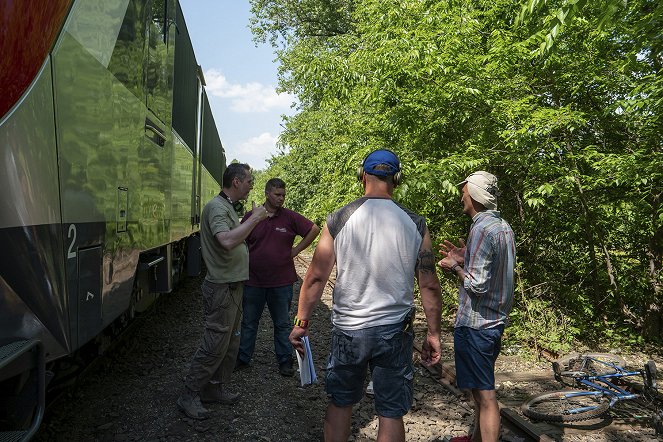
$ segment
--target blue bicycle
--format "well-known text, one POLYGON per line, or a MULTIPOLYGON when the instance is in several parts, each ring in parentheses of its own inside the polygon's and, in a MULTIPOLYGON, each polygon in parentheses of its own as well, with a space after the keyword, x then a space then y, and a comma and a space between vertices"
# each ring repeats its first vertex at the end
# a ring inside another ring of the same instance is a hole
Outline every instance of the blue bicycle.
POLYGON ((535 420, 549 422, 575 422, 599 417, 618 402, 643 397, 653 400, 657 393, 656 376, 657 370, 654 361, 648 361, 642 370, 630 371, 623 368, 624 360, 617 355, 593 353, 594 354, 572 354, 555 361, 553 367, 555 379, 576 389, 563 390, 538 394, 528 399, 521 407, 523 414, 535 420), (643 384, 642 393, 632 393, 619 384, 622 379, 640 377, 643 384))

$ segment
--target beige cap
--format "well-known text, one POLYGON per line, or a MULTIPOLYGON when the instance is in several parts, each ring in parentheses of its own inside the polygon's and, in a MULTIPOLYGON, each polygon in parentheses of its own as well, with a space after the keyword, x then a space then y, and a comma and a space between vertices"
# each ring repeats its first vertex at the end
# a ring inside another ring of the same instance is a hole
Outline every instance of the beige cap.
POLYGON ((457 186, 461 187, 467 183, 468 185, 468 191, 472 199, 481 204, 488 210, 497 210, 497 198, 500 193, 497 184, 497 177, 489 172, 483 171, 477 171, 468 176, 468 177, 457 185, 457 186))

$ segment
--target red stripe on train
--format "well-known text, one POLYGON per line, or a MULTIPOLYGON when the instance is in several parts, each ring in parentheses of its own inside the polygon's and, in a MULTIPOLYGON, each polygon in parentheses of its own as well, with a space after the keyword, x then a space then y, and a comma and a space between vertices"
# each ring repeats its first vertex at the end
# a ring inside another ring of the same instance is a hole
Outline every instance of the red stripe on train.
POLYGON ((0 119, 4 116, 21 97, 32 81, 45 60, 55 41, 70 5, 71 0, 0 0, 0 119))

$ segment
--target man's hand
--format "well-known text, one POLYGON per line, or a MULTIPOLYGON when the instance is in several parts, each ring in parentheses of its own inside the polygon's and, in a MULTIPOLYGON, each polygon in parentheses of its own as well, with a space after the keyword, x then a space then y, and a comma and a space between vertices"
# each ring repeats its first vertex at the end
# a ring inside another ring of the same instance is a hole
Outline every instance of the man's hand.
POLYGON ((257 206, 256 207, 255 201, 252 201, 252 218, 255 217, 256 221, 256 223, 261 221, 273 215, 269 213, 263 205, 257 206))
POLYGON ((464 258, 466 247, 465 242, 460 238, 458 247, 446 239, 440 246, 442 248, 438 251, 444 258, 437 263, 440 267, 447 271, 451 271, 452 267, 459 264, 462 268, 464 264, 464 258))
POLYGON ((441 357, 441 347, 440 343, 439 336, 434 336, 427 332, 426 338, 422 344, 421 361, 424 366, 430 367, 438 363, 441 357))
POLYGON ((438 266, 439 266, 444 270, 448 272, 451 272, 452 267, 453 267, 460 264, 448 256, 438 262, 438 266))
POLYGON ((308 331, 307 328, 300 327, 298 326, 294 326, 289 336, 289 340, 298 353, 303 357, 304 355, 304 345, 301 340, 301 338, 308 335, 308 331))
POLYGON ((464 265, 464 257, 466 249, 465 243, 463 239, 459 239, 459 246, 454 245, 451 241, 446 240, 440 245, 441 249, 439 250, 440 254, 444 257, 449 257, 454 260, 460 265, 464 265))

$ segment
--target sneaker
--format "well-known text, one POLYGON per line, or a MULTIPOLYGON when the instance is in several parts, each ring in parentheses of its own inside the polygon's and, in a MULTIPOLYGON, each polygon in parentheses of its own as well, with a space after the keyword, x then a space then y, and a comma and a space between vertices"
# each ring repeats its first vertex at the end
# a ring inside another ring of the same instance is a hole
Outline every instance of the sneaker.
POLYGON ((250 368, 250 364, 241 360, 242 359, 237 359, 235 366, 233 370, 234 371, 239 371, 250 368))
POLYGON ((366 391, 366 395, 369 396, 373 396, 374 394, 373 383, 372 379, 367 386, 366 391))
POLYGON ((292 361, 288 361, 280 364, 279 365, 279 372, 282 376, 286 376, 290 377, 293 376, 295 371, 292 366, 293 365, 292 361))
POLYGON ((206 419, 210 416, 210 411, 203 406, 200 399, 197 395, 188 394, 184 394, 178 398, 177 403, 179 410, 183 412, 187 416, 192 419, 201 420, 206 419))
POLYGON ((238 402, 240 398, 240 393, 232 393, 223 388, 222 384, 207 384, 209 385, 200 391, 200 401, 204 403, 218 403, 226 405, 230 405, 234 404, 238 402))

